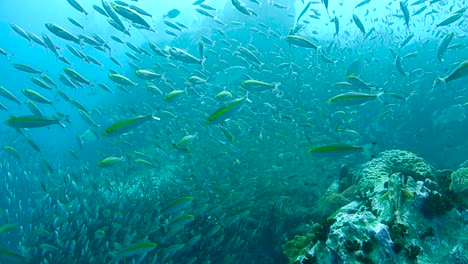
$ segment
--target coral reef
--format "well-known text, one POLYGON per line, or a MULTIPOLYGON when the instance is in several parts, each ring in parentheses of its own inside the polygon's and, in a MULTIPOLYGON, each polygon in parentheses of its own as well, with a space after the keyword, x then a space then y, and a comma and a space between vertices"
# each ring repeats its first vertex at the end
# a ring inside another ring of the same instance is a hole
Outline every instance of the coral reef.
POLYGON ((304 252, 299 255, 289 254, 290 263, 442 263, 449 259, 454 263, 467 263, 468 254, 462 250, 468 247, 468 223, 468 210, 463 198, 466 194, 466 180, 468 169, 460 169, 454 172, 448 170, 436 171, 423 159, 410 152, 399 150, 392 150, 380 153, 378 157, 366 163, 361 167, 360 172, 353 176, 355 185, 349 187, 340 193, 343 188, 338 181, 334 181, 319 201, 314 212, 316 224, 308 231, 311 237, 303 251, 296 249, 295 253, 304 252))
POLYGON ((468 168, 459 168, 459 169, 452 173, 451 176, 450 190, 451 190, 457 193, 461 193, 462 195, 467 196, 468 194, 468 168))

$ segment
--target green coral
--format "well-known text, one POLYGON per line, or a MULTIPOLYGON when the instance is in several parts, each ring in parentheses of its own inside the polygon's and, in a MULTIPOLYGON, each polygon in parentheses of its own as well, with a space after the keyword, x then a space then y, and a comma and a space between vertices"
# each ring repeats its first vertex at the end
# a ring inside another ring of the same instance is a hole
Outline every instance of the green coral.
POLYGON ((460 168, 451 174, 451 178, 450 189, 451 190, 457 193, 468 193, 468 168, 460 168))
POLYGON ((314 235, 312 234, 308 234, 303 236, 297 235, 293 239, 288 241, 287 243, 282 246, 283 252, 284 255, 289 259, 289 263, 296 263, 298 257, 304 255, 309 247, 311 247, 311 245, 313 241, 314 235))

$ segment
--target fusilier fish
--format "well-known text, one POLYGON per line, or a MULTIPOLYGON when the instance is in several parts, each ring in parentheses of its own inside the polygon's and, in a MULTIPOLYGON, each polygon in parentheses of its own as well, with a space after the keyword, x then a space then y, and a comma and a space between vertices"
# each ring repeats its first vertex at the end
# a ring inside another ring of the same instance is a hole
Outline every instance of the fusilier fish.
POLYGON ((317 50, 318 48, 318 46, 313 43, 309 40, 303 37, 295 35, 289 35, 284 37, 284 39, 291 45, 293 45, 306 48, 311 48, 317 50))
POLYGON ((65 127, 65 125, 61 123, 61 119, 44 117, 31 115, 27 115, 25 116, 11 116, 8 120, 4 121, 5 124, 14 128, 36 128, 49 126, 54 125, 59 125, 63 127, 65 127))
POLYGON ((341 94, 340 94, 329 99, 327 101, 328 104, 334 104, 341 105, 345 106, 358 105, 374 100, 380 97, 383 93, 383 92, 376 94, 371 94, 355 92, 349 92, 341 94))
POLYGON ((137 128, 146 122, 152 120, 160 120, 160 119, 152 115, 146 115, 144 116, 138 116, 118 122, 112 125, 105 129, 102 133, 103 136, 118 136, 136 129, 137 128))
POLYGON ((442 62, 442 57, 444 53, 450 44, 455 34, 454 32, 448 32, 439 42, 437 48, 437 56, 440 62, 441 60, 442 62))
POLYGON ((118 74, 109 74, 108 77, 114 82, 121 85, 126 86, 136 86, 139 84, 132 81, 128 78, 122 75, 118 74))
POLYGON ((80 39, 63 28, 55 24, 49 23, 45 24, 45 25, 48 30, 55 35, 66 40, 72 41, 78 44, 80 44, 80 39))
POLYGON ((245 97, 241 98, 238 98, 228 102, 219 107, 216 111, 207 118, 205 122, 206 125, 215 124, 221 123, 222 122, 229 118, 234 114, 240 111, 246 99, 245 97))
POLYGON ((52 101, 49 100, 42 95, 35 91, 30 89, 22 89, 22 93, 27 97, 32 100, 39 103, 50 104, 52 104, 52 101))

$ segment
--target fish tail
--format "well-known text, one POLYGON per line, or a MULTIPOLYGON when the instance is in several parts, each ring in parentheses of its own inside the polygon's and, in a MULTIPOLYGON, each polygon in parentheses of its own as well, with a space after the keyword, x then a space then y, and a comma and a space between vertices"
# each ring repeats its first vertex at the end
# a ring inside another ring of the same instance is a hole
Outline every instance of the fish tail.
POLYGON ((278 83, 274 83, 274 91, 278 90, 278 87, 283 83, 279 82, 276 82, 278 83))
POLYGON ((439 77, 436 78, 433 83, 433 88, 442 84, 444 87, 445 89, 446 85, 446 81, 445 78, 439 76, 439 77))
POLYGON ((206 57, 203 57, 201 61, 201 64, 203 71, 205 68, 206 57))

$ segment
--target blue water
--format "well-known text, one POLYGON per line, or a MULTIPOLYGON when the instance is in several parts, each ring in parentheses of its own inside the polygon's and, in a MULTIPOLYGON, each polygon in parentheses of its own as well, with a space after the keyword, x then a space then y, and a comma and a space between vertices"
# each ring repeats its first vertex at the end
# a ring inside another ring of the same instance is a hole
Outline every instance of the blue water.
POLYGON ((296 228, 309 220, 309 213, 330 183, 338 177, 340 167, 345 164, 354 170, 383 150, 404 149, 420 155, 436 168, 454 169, 467 159, 467 76, 442 84, 433 85, 437 77, 445 77, 468 57, 466 12, 456 23, 441 27, 434 26, 453 12, 467 5, 466 1, 449 0, 408 6, 411 14, 424 5, 429 7, 419 15, 410 17, 409 28, 405 26, 398 1, 373 1, 354 10, 359 1, 331 1, 327 12, 323 3, 313 3, 297 24, 296 20, 305 5, 302 1, 256 1, 244 0, 243 4, 255 12, 248 16, 238 11, 230 1, 206 1, 214 10, 209 10, 221 23, 197 12, 191 1, 170 1, 163 3, 124 1, 147 10, 153 17, 143 17, 151 26, 151 30, 138 29, 126 19, 121 19, 132 35, 126 36, 109 25, 105 17, 93 10, 92 5, 102 6, 100 1, 80 1, 88 15, 78 12, 65 0, 31 1, 4 1, 0 3, 0 47, 10 55, 0 55, 0 84, 23 102, 21 106, 0 96, 0 101, 9 111, 0 110, 0 121, 15 116, 31 115, 21 89, 32 89, 53 101, 52 105, 37 104, 46 117, 54 117, 59 111, 70 120, 66 128, 56 125, 22 130, 41 150, 36 151, 18 131, 2 123, 0 127, 0 144, 16 149, 16 154, 4 147, 1 153, 1 170, 0 225, 11 223, 17 226, 11 231, 0 233, 0 248, 8 248, 24 256, 0 256, 0 263, 107 263, 112 261, 150 263, 287 263, 280 246, 296 234, 296 228), (85 139, 83 134, 93 127, 80 116, 78 109, 57 94, 57 88, 47 90, 32 83, 29 78, 42 76, 20 71, 12 67, 13 63, 27 64, 42 71, 58 84, 58 88, 90 110, 89 115, 100 125, 93 129, 99 135, 111 125, 142 115, 152 114, 161 119, 149 121, 123 135, 85 139), (112 49, 103 53, 87 43, 76 44, 58 37, 44 27, 45 22, 57 24, 75 35, 99 34, 112 49), (161 90, 161 95, 147 90, 148 81, 137 76, 125 52, 136 54, 128 46, 115 42, 111 35, 149 51, 151 55, 135 54, 143 60, 133 62, 141 69, 149 69, 164 76, 150 81, 161 90), (73 64, 64 64, 49 50, 25 39, 12 30, 10 22, 41 37, 45 32, 59 48, 59 53, 73 64), (329 98, 349 91, 383 95, 364 104, 345 107, 326 103, 329 98), (173 56, 159 57, 148 46, 149 40, 163 50, 170 45, 184 50, 203 61, 203 65, 178 61, 173 56), (366 150, 355 154, 317 155, 307 153, 308 149, 329 144, 345 144, 361 146, 366 150), (372 88, 368 90, 335 83, 347 81, 344 73, 355 59, 367 63, 359 77, 372 88), (207 117, 234 98, 248 98, 239 110, 222 115, 220 125, 204 125, 207 117), (58 79, 64 68, 71 68, 92 82, 72 90, 58 79), (158 243, 155 249, 118 258, 109 252, 116 253, 140 241, 158 243), (193 197, 193 203, 171 215, 162 214, 161 208, 182 197, 193 197), (280 86, 262 92, 248 91, 239 85, 248 78, 280 86), (321 47, 317 50, 291 45, 283 38, 289 34, 299 35, 321 47), (438 42, 449 31, 455 35, 450 44, 464 46, 446 50, 441 61, 437 58, 438 42), (113 70, 139 84, 124 91, 107 76, 113 70), (102 67, 83 61, 72 55, 66 45, 70 45, 102 62, 102 67), (173 220, 193 213, 194 217, 173 236, 169 236, 173 220), (401 60, 406 76, 397 71, 392 51, 402 56, 416 51, 418 56, 401 60), (360 18, 367 31, 376 28, 366 39, 352 20, 353 13, 360 18), (123 157, 122 162, 103 168, 97 164, 107 157, 123 157), (176 30, 164 25, 164 20, 183 23, 188 29, 176 30), (195 138, 180 149, 173 145, 188 134, 195 138), (183 90, 184 94, 167 101, 162 98, 174 89, 183 90), (213 45, 204 40, 204 59, 199 52, 199 45, 202 35, 214 41, 213 45), (248 48, 262 63, 253 62, 239 47, 248 48), (174 7, 182 12, 172 19, 162 17, 174 7), (66 17, 72 17, 84 25, 84 31, 70 23, 66 17), (335 23, 329 21, 335 16, 339 18, 340 30, 335 37, 335 23), (229 91, 233 97, 222 99, 215 96, 222 91, 229 91), (190 84, 191 75, 205 79, 201 84, 190 84), (400 50, 399 45, 411 33, 414 38, 400 50), (207 232, 217 224, 222 228, 208 238, 207 232), (107 84, 115 93, 105 92, 97 83, 107 84), (200 234, 201 240, 189 246, 188 240, 200 234), (321 54, 337 62, 329 64, 320 58, 321 54), (172 251, 170 246, 183 243, 183 249, 172 251), (103 238, 96 238, 96 230, 105 230, 103 238), (115 66, 110 56, 121 62, 123 67, 115 66), (289 31, 297 25, 303 25, 295 34, 289 31), (166 34, 166 29, 177 33, 177 37, 166 34), (39 234, 38 229, 48 230, 49 235, 39 234), (320 19, 310 17, 316 11, 320 19), (56 248, 47 250, 47 244, 56 248))

